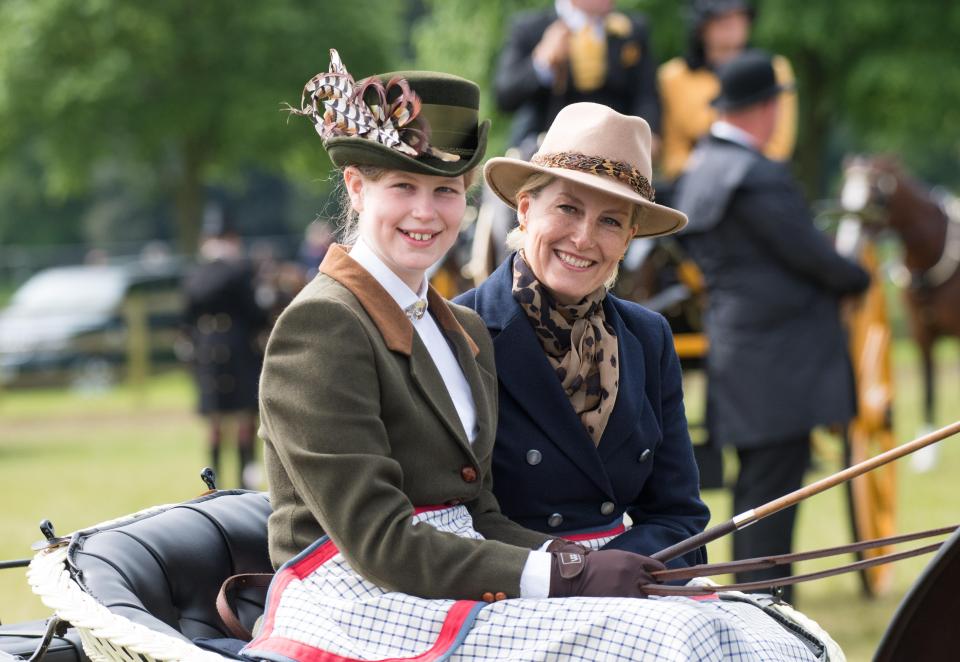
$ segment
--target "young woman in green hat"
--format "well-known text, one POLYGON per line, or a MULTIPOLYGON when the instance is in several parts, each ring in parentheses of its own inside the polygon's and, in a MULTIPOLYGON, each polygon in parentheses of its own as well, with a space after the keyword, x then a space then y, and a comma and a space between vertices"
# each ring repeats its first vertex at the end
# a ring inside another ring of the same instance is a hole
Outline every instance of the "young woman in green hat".
POLYGON ((465 207, 465 191, 485 149, 488 122, 477 122, 479 90, 472 82, 440 73, 412 72, 378 76, 355 83, 333 50, 330 71, 308 81, 299 113, 312 119, 333 162, 341 168, 351 217, 345 228, 346 246, 331 246, 317 275, 279 317, 268 344, 260 388, 261 433, 273 512, 269 521, 270 554, 276 568, 260 630, 243 651, 249 657, 274 660, 469 659, 638 659, 665 644, 696 656, 703 624, 692 599, 639 600, 659 562, 622 550, 586 551, 576 544, 522 528, 502 515, 491 492, 490 463, 496 428, 497 388, 492 342, 476 313, 446 301, 429 288, 425 271, 453 245, 465 207))

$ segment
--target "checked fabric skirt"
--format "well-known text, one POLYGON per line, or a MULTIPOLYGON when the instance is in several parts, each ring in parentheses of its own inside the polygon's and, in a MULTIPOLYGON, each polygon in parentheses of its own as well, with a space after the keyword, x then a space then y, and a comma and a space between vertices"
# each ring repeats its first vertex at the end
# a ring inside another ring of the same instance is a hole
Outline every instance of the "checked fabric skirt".
MULTIPOLYGON (((674 597, 643 599, 601 598, 513 599, 491 603, 463 600, 430 600, 384 590, 355 573, 326 536, 279 569, 271 585, 261 632, 242 652, 251 659, 283 661, 350 662, 358 660, 584 660, 625 661, 752 660, 803 661, 823 659, 810 645, 751 601, 726 601, 713 596, 697 599, 674 597)), ((483 538, 473 528, 470 515, 464 506, 422 511, 414 516, 415 521, 466 537, 483 538)))

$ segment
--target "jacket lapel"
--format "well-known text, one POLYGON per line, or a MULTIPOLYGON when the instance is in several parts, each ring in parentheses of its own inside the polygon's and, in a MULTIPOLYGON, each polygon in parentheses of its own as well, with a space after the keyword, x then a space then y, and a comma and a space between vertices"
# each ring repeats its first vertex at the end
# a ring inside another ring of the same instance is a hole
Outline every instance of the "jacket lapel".
POLYGON ((620 445, 625 442, 636 429, 646 403, 645 379, 646 371, 643 348, 636 336, 627 328, 612 302, 608 297, 604 304, 606 318, 616 334, 618 343, 619 382, 617 398, 598 447, 601 458, 606 459, 612 456, 620 445))
MULTIPOLYGON (((467 451, 473 452, 455 407, 437 367, 420 337, 400 307, 384 288, 340 246, 334 245, 328 251, 320 267, 320 271, 341 283, 355 296, 376 325, 389 349, 409 357, 409 368, 412 381, 417 385, 423 397, 454 437, 467 451)), ((429 310, 434 316, 441 330, 454 344, 456 357, 464 372, 479 350, 450 311, 445 302, 431 287, 428 291, 429 310)), ((468 374, 467 379, 476 399, 478 389, 468 374)))
MULTIPOLYGON (((427 297, 429 302, 428 311, 433 316, 445 338, 449 340, 454 355, 473 395, 478 427, 477 442, 485 435, 491 435, 489 417, 485 414, 489 406, 481 378, 479 365, 475 359, 479 349, 453 314, 444 299, 430 286, 427 297)), ((410 363, 411 378, 420 387, 422 394, 451 433, 466 451, 473 454, 474 450, 440 372, 419 335, 414 333, 410 363)))
POLYGON ((460 444, 466 449, 470 450, 470 445, 458 414, 444 382, 431 356, 418 334, 414 334, 413 347, 409 362, 411 379, 418 387, 422 396, 429 404, 431 408, 460 444))
POLYGON ((477 295, 477 309, 492 331, 500 330, 494 336, 495 360, 501 385, 543 431, 546 436, 606 494, 613 498, 613 489, 596 447, 569 403, 560 383, 545 357, 543 350, 523 312, 512 296, 512 259, 504 262, 479 289, 477 295))
POLYGON ((455 350, 455 355, 472 393, 477 414, 477 435, 471 447, 477 457, 481 457, 490 452, 495 438, 495 430, 493 426, 497 420, 496 411, 497 403, 491 400, 496 392, 491 390, 496 383, 496 376, 489 373, 476 359, 476 346, 466 331, 461 334, 446 332, 455 350))

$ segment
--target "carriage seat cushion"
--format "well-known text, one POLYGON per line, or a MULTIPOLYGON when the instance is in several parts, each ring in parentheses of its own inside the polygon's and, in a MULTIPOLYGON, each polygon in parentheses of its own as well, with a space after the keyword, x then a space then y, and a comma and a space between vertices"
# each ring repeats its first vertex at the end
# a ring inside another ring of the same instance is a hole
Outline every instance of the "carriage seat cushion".
MULTIPOLYGON (((217 492, 124 522, 80 533, 72 541, 69 554, 78 582, 91 595, 113 612, 152 629, 189 640, 230 636, 217 613, 216 597, 223 581, 233 574, 272 572, 267 546, 267 521, 270 511, 269 501, 264 493, 236 490, 217 492)), ((263 610, 266 589, 250 589, 235 595, 233 602, 241 622, 249 629, 263 610)))

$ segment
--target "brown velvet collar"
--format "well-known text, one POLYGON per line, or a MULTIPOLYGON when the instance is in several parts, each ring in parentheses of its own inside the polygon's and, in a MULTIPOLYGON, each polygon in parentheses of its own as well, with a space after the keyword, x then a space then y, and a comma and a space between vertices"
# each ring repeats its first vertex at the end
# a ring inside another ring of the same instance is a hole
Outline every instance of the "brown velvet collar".
MULTIPOLYGON (((389 349, 411 356, 414 330, 413 326, 397 303, 372 275, 350 257, 344 246, 334 244, 328 250, 318 270, 340 283, 354 295, 377 326, 389 349)), ((449 333, 457 333, 463 336, 474 356, 479 353, 478 347, 454 316, 444 299, 430 285, 427 295, 429 309, 443 330, 449 333)))

